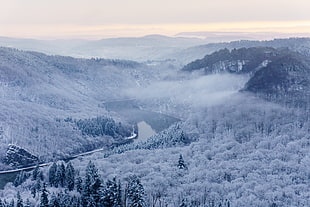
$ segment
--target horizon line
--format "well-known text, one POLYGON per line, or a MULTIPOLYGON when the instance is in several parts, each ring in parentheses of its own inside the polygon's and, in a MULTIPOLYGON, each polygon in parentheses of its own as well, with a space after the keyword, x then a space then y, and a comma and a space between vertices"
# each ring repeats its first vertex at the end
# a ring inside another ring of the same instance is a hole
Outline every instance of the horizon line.
POLYGON ((125 37, 140 37, 157 34, 160 35, 174 37, 181 33, 199 33, 203 32, 216 33, 248 33, 252 34, 256 33, 285 34, 310 34, 310 21, 283 21, 279 22, 239 22, 196 24, 124 24, 102 25, 24 25, 4 25, 2 31, 0 32, 0 36, 16 38, 35 39, 40 39, 45 40, 50 39, 89 39, 89 40, 125 37))

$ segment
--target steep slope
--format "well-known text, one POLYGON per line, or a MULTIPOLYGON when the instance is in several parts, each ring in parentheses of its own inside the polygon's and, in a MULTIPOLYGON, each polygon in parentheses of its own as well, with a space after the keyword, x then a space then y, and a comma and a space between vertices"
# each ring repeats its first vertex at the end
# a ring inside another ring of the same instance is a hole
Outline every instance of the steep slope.
POLYGON ((252 48, 248 48, 234 49, 230 51, 227 49, 223 49, 206 56, 202 59, 197 60, 190 63, 184 66, 182 70, 186 71, 203 70, 207 74, 217 73, 221 72, 238 73, 236 74, 244 73, 248 73, 265 66, 276 57, 281 53, 275 49, 271 48, 259 47, 254 47, 252 48))
MULTIPOLYGON (((57 196, 63 205, 74 206, 71 202, 96 197, 98 202, 104 200, 111 195, 108 182, 119 180, 119 187, 125 198, 128 187, 127 182, 133 177, 138 177, 144 187, 137 193, 145 206, 191 206, 195 207, 218 206, 265 206, 274 207, 309 206, 309 180, 310 170, 309 129, 310 125, 309 114, 304 108, 288 107, 267 101, 255 96, 271 94, 282 104, 282 95, 299 99, 306 97, 308 80, 309 64, 308 57, 288 50, 277 50, 270 48, 251 48, 231 51, 223 50, 223 55, 214 55, 211 63, 207 62, 206 75, 184 73, 152 84, 140 86, 145 90, 137 94, 142 99, 159 99, 153 106, 158 105, 179 114, 184 114, 182 123, 177 124, 165 131, 142 142, 119 147, 109 152, 99 152, 70 161, 78 171, 76 187, 71 193, 68 186, 48 187, 49 192, 55 192, 54 196, 48 195, 51 200, 57 196), (97 181, 89 185, 80 185, 89 181, 91 171, 97 181), (85 198, 84 190, 90 187, 97 190, 92 192, 85 198), (183 163, 186 167, 179 168, 180 157, 184 158, 183 163), (224 93, 225 98, 217 102, 217 97, 224 93), (88 167, 93 161, 99 169, 88 167), (241 93, 239 88, 244 88, 251 93, 241 93), (240 68, 233 62, 244 61, 240 68), (246 85, 244 80, 241 76, 251 78, 246 85)), ((29 198, 32 205, 40 203, 40 195, 31 195, 30 189, 36 189, 40 181, 25 177, 17 188, 10 184, 0 193, 0 197, 7 199, 16 198, 15 192, 19 191, 24 199, 29 198)), ((67 110, 43 105, 50 110, 33 109, 28 115, 44 113, 44 116, 53 116, 48 113, 53 111, 69 112, 67 110)), ((49 169, 43 168, 42 180, 52 186, 49 169)), ((42 136, 41 130, 50 127, 40 120, 41 126, 36 130, 38 137, 42 136)), ((122 103, 109 102, 116 108, 121 108, 122 103)), ((59 121, 69 127, 71 122, 59 121)), ((128 202, 124 198, 122 206, 127 206, 128 202)), ((77 80, 82 81, 82 77, 73 76, 77 80)), ((73 143, 69 136, 67 142, 73 143)), ((152 82, 156 78, 148 79, 152 82)), ((32 106, 32 102, 26 101, 32 106)))
POLYGON ((310 60, 306 57, 299 54, 294 53, 290 53, 275 60, 266 66, 257 71, 253 76, 247 83, 244 90, 252 92, 267 98, 270 100, 276 100, 282 102, 291 106, 300 107, 308 107, 310 98, 310 60))
POLYGON ((242 91, 249 91, 270 100, 296 107, 307 107, 310 99, 309 93, 310 79, 310 57, 285 49, 279 49, 260 47, 255 47, 253 48, 248 48, 234 49, 230 51, 228 49, 224 49, 206 56, 202 59, 196 60, 183 67, 183 71, 202 71, 206 74, 222 73, 245 74, 250 74, 250 78, 242 91))
MULTIPOLYGON (((163 133, 161 137, 155 136, 141 145, 132 146, 114 151, 108 158, 102 158, 106 155, 103 151, 78 159, 72 160, 73 166, 80 171, 79 179, 86 180, 87 171, 90 161, 96 165, 101 178, 102 189, 107 189, 105 184, 110 179, 116 178, 124 189, 129 178, 135 175, 140 179, 146 194, 142 198, 147 206, 156 206, 164 205, 177 207, 185 203, 189 206, 203 207, 208 206, 281 206, 285 207, 296 206, 309 203, 309 181, 308 176, 310 172, 308 166, 310 162, 309 141, 307 115, 300 111, 293 109, 289 109, 252 97, 246 96, 242 98, 243 94, 231 99, 229 103, 221 104, 217 106, 201 110, 181 125, 192 125, 195 120, 199 134, 199 140, 186 147, 179 143, 166 145, 170 136, 178 136, 179 127, 172 127, 178 130, 171 133, 163 133), (180 154, 184 157, 185 168, 179 168, 178 161, 180 154), (153 203, 157 198, 157 205, 153 203)), ((9 185, 2 191, 3 198, 10 198, 10 192, 20 190, 25 198, 30 196, 33 203, 39 200, 39 196, 32 198, 30 193, 29 186, 34 186, 36 182, 30 179, 16 188, 9 185)), ((72 193, 66 193, 66 199, 80 194, 75 189, 72 193)), ((49 188, 60 193, 64 188, 49 188)), ((47 182, 48 168, 43 170, 47 182)), ((98 195, 102 198, 106 197, 104 191, 98 195)))
MULTIPOLYGON (((122 92, 124 88, 147 84, 149 80, 156 79, 158 72, 150 67, 131 61, 110 60, 102 59, 78 59, 60 56, 48 56, 44 54, 35 52, 26 52, 8 48, 0 48, 0 95, 1 99, 0 110, 0 126, 1 130, 0 145, 0 159, 4 159, 8 144, 14 144, 24 148, 42 160, 47 160, 92 149, 109 145, 116 141, 120 136, 110 136, 115 133, 106 134, 99 132, 100 136, 86 135, 77 127, 75 122, 65 121, 68 119, 94 119, 101 116, 109 117, 113 115, 115 123, 122 121, 117 115, 110 114, 102 107, 102 103, 110 100, 126 98, 122 92)), ((102 123, 104 129, 106 123, 102 123)), ((126 136, 127 132, 122 134, 126 136)))

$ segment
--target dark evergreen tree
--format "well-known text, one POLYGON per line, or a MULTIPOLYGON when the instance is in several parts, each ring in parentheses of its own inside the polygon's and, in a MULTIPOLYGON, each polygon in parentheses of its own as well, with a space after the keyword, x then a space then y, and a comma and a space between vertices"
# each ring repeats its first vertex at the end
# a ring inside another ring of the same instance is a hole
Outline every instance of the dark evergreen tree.
POLYGON ((31 193, 33 197, 34 199, 36 195, 37 190, 36 192, 36 188, 37 187, 33 186, 31 188, 31 193))
POLYGON ((20 185, 30 176, 27 172, 24 171, 20 171, 16 177, 13 183, 15 187, 16 187, 20 185))
POLYGON ((35 166, 37 167, 32 171, 32 180, 37 180, 37 178, 38 178, 40 173, 40 169, 39 166, 35 166))
POLYGON ((82 193, 83 189, 83 182, 81 177, 77 177, 76 182, 76 188, 77 192, 82 193))
POLYGON ((58 195, 59 201, 60 206, 71 206, 70 203, 71 198, 69 194, 67 192, 63 193, 64 192, 60 192, 58 195))
POLYGON ((70 203, 70 207, 80 207, 80 205, 79 198, 75 196, 73 196, 72 198, 71 196, 70 203))
POLYGON ((275 203, 273 203, 269 206, 273 207, 277 207, 278 205, 275 203))
POLYGON ((20 192, 18 192, 17 195, 17 202, 16 207, 23 207, 24 205, 23 206, 23 201, 21 197, 20 192))
POLYGON ((56 165, 55 161, 49 169, 49 175, 48 173, 49 183, 50 185, 56 187, 58 186, 58 182, 56 177, 57 173, 57 163, 56 165))
POLYGON ((133 176, 129 178, 127 195, 129 202, 129 206, 132 207, 141 207, 145 206, 144 197, 145 194, 143 186, 140 181, 140 180, 137 176, 133 176))
POLYGON ((178 162, 178 165, 177 165, 179 169, 187 169, 187 167, 185 163, 182 155, 180 154, 178 162))
POLYGON ((115 134, 115 122, 112 120, 108 120, 110 121, 106 122, 104 129, 106 134, 112 136, 116 135, 115 134))
POLYGON ((80 197, 78 197, 77 200, 76 207, 82 207, 82 201, 80 197))
POLYGON ((83 206, 90 207, 97 207, 97 205, 93 197, 90 197, 87 201, 85 206, 83 203, 83 206))
POLYGON ((121 205, 121 195, 120 184, 118 185, 116 181, 116 178, 113 178, 113 180, 109 180, 107 181, 104 189, 103 194, 102 202, 103 206, 108 207, 120 207, 121 205))
POLYGON ((35 184, 31 187, 31 194, 33 195, 33 199, 34 197, 35 199, 37 192, 38 194, 41 188, 41 181, 38 179, 37 179, 35 184))
POLYGON ((230 207, 230 201, 226 199, 225 204, 226 206, 224 207, 230 207))
POLYGON ((82 198, 83 204, 84 206, 88 205, 90 199, 94 200, 95 203, 99 203, 100 199, 100 192, 101 182, 100 178, 98 174, 98 171, 95 165, 90 160, 89 162, 86 169, 85 180, 82 194, 82 198))
POLYGON ((102 184, 100 179, 98 176, 98 179, 97 177, 91 187, 91 195, 93 198, 96 204, 99 204, 100 203, 100 199, 102 195, 101 190, 101 186, 102 188, 101 184, 102 184))
POLYGON ((50 200, 49 206, 52 207, 60 207, 60 204, 57 196, 53 193, 50 200))
POLYGON ((0 207, 4 207, 4 204, 2 200, 0 198, 0 207))
POLYGON ((46 183, 43 183, 41 196, 40 207, 49 207, 48 192, 46 188, 46 183))
POLYGON ((65 174, 66 172, 66 184, 70 192, 71 191, 74 189, 75 181, 75 171, 71 163, 72 162, 69 162, 66 167, 65 174))
POLYGON ((122 192, 121 187, 122 189, 120 179, 118 182, 117 189, 117 193, 116 200, 117 198, 116 205, 116 206, 120 206, 119 207, 123 206, 122 199, 122 192))
POLYGON ((187 207, 186 201, 183 199, 182 200, 180 207, 187 207))
POLYGON ((38 174, 38 179, 42 181, 44 180, 44 176, 42 171, 40 170, 38 174))
POLYGON ((90 197, 91 193, 91 187, 92 183, 91 176, 86 172, 84 183, 83 190, 83 197, 87 198, 86 199, 90 197))
POLYGON ((41 185, 41 180, 37 179, 35 186, 35 187, 38 193, 40 191, 42 186, 41 185))
POLYGON ((65 166, 63 162, 61 164, 57 166, 56 179, 56 180, 58 184, 58 186, 64 187, 65 185, 65 166))

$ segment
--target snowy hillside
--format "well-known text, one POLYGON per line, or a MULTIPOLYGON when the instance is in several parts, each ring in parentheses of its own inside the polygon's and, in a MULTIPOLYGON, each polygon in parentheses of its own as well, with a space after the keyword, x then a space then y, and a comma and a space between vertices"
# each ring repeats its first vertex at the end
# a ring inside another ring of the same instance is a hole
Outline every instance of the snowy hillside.
POLYGON ((288 105, 298 107, 309 108, 308 105, 310 98, 309 89, 310 81, 309 77, 310 71, 310 58, 306 55, 286 49, 276 49, 268 47, 254 47, 250 48, 246 48, 234 49, 230 51, 227 49, 223 49, 206 56, 204 58, 196 60, 184 66, 182 70, 191 72, 194 71, 200 71, 205 74, 227 73, 238 74, 249 74, 250 78, 243 90, 248 91, 272 101, 275 101, 283 105, 288 105))
POLYGON ((115 122, 123 122, 118 115, 108 113, 101 104, 107 101, 126 98, 122 89, 146 85, 150 81, 158 78, 158 69, 130 61, 126 61, 99 59, 75 59, 70 57, 56 56, 49 56, 35 52, 27 52, 6 48, 0 48, 0 92, 1 102, 0 106, 1 148, 0 158, 4 159, 6 149, 9 143, 23 147, 39 157, 41 161, 48 160, 70 154, 75 154, 79 152, 105 146, 114 142, 111 136, 98 136, 94 137, 84 136, 74 122, 64 121, 68 118, 75 119, 84 119, 95 118, 99 116, 114 116, 115 122))
POLYGON ((310 60, 305 51, 299 51, 303 41, 306 48, 309 39, 256 42, 258 47, 235 49, 223 49, 186 65, 183 70, 168 62, 146 65, 129 61, 114 61, 103 59, 79 59, 57 56, 47 56, 40 53, 24 52, 5 48, 1 48, 1 95, 4 101, 0 105, 1 134, 3 144, 13 143, 25 147, 27 151, 12 149, 34 159, 36 155, 49 159, 55 154, 68 153, 78 149, 89 149, 105 145, 105 150, 73 159, 61 160, 30 172, 20 172, 13 183, 8 183, 0 193, 0 203, 7 205, 11 202, 26 203, 30 206, 92 206, 213 207, 276 207, 309 206, 310 149, 309 145, 310 114, 309 110, 310 60), (157 121, 158 129, 154 128, 157 133, 147 139, 129 141, 111 145, 128 134, 129 124, 124 120, 146 121, 141 118, 148 112, 149 120, 157 121), (297 40, 296 50, 278 49, 297 40), (162 127, 166 122, 156 117, 167 117, 174 120, 171 126, 162 127), (267 48, 258 46, 270 43, 267 48), (277 42, 277 48, 270 47, 277 42), (53 145, 53 154, 49 151, 53 145), (119 125, 119 121, 126 122, 119 125))

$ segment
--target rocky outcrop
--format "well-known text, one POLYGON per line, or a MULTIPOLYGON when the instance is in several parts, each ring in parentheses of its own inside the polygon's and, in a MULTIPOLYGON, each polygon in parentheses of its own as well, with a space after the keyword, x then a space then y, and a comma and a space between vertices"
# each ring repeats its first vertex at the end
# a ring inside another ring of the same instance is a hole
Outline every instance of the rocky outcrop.
POLYGON ((20 167, 32 165, 38 163, 39 160, 38 157, 37 157, 26 150, 18 146, 14 145, 9 145, 8 149, 7 150, 4 162, 9 165, 13 167, 20 167))
POLYGON ((230 51, 227 48, 206 56, 202 59, 197 60, 187 65, 182 69, 185 71, 189 71, 202 70, 206 74, 222 73, 243 74, 250 74, 250 79, 245 85, 242 91, 247 91, 271 101, 294 107, 309 108, 310 98, 310 59, 308 56, 286 49, 278 49, 263 47, 256 47, 252 48, 248 48, 234 49, 230 51))
POLYGON ((308 107, 310 98, 310 62, 309 58, 299 54, 295 53, 288 53, 280 57, 261 69, 254 73, 250 79, 245 86, 244 91, 248 91, 265 97, 271 100, 275 100, 279 102, 285 103, 287 105, 297 107, 308 107))
POLYGON ((230 51, 227 49, 223 49, 206 56, 202 59, 197 60, 192 62, 185 66, 184 65, 183 71, 188 71, 203 70, 207 74, 226 72, 238 74, 251 73, 265 66, 272 61, 282 53, 274 48, 262 47, 254 47, 252 48, 248 48, 234 49, 230 51))

